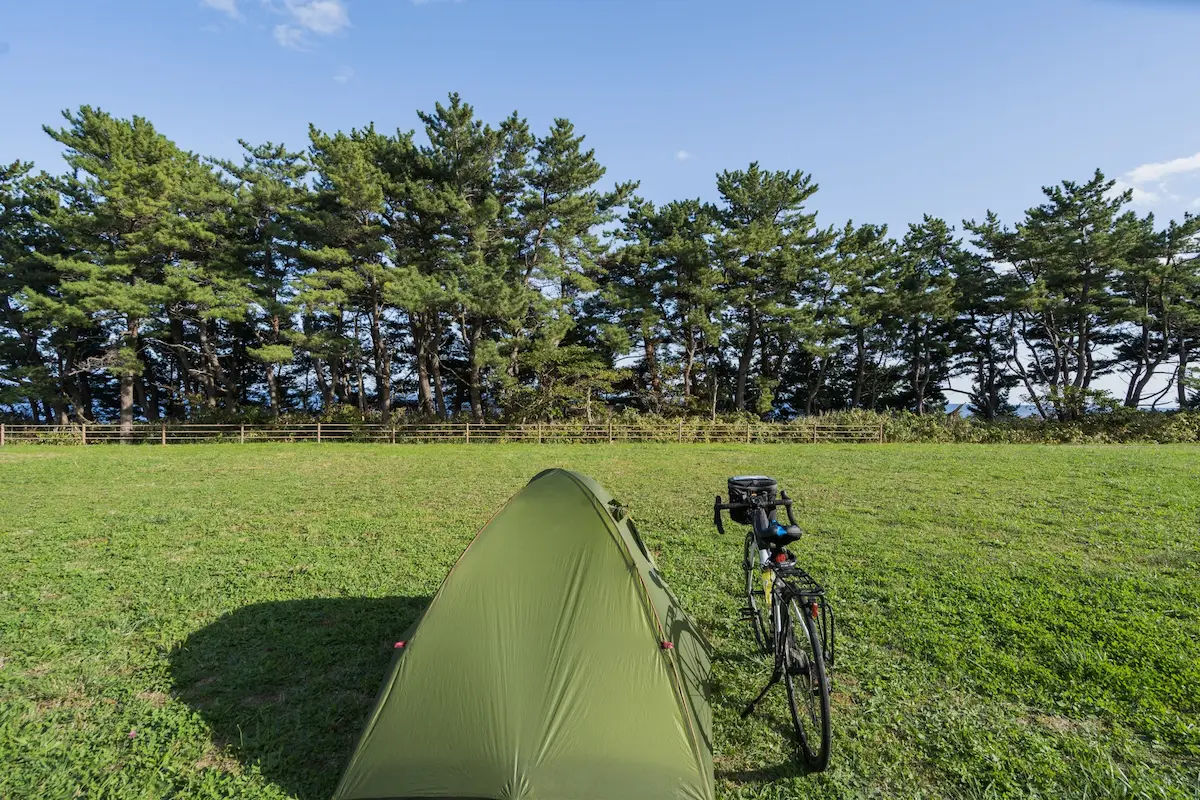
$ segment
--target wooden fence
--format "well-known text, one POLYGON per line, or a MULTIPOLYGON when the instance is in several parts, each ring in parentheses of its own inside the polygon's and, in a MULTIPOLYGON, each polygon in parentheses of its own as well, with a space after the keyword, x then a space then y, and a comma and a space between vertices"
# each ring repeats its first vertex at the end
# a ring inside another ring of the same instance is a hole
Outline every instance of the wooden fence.
POLYGON ((162 445, 190 443, 339 442, 385 443, 570 443, 583 444, 636 442, 683 443, 883 443, 886 435, 882 424, 833 424, 815 420, 781 424, 755 423, 707 424, 686 422, 639 425, 635 423, 536 423, 515 425, 462 423, 418 424, 340 423, 275 424, 205 424, 139 423, 124 437, 119 425, 102 424, 48 425, 0 425, 0 446, 15 444, 87 445, 116 443, 162 445))

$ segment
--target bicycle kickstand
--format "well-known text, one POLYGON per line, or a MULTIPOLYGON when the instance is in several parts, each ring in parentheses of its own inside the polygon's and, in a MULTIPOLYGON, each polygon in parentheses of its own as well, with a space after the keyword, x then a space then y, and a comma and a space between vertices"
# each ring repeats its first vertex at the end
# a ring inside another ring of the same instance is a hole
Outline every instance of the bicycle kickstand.
POLYGON ((769 681, 757 696, 748 704, 740 715, 742 719, 747 718, 754 710, 758 703, 764 698, 771 688, 779 682, 782 678, 782 670, 776 667, 769 681))

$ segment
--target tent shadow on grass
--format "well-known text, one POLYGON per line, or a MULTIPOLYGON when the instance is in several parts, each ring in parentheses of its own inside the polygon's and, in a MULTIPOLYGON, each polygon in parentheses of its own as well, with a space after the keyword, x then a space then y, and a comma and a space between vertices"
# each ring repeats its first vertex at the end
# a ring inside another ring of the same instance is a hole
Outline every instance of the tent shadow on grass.
POLYGON ((379 689, 394 651, 394 644, 427 607, 431 597, 308 599, 262 603, 239 608, 197 631, 169 655, 176 696, 196 709, 213 729, 214 743, 249 767, 257 764, 264 777, 300 798, 327 798, 333 791, 379 689))

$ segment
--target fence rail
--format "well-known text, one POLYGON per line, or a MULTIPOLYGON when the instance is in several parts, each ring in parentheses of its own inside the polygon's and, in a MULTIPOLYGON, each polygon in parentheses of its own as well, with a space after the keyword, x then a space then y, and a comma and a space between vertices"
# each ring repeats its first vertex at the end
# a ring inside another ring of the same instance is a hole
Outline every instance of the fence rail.
POLYGON ((480 444, 514 442, 537 443, 632 443, 636 442, 685 443, 884 443, 885 435, 883 424, 852 425, 802 421, 784 424, 722 423, 704 424, 681 422, 677 424, 645 425, 622 423, 537 423, 516 425, 463 423, 404 424, 355 423, 244 424, 137 423, 125 435, 118 424, 35 425, 0 424, 0 447, 9 444, 87 445, 121 443, 127 444, 240 443, 290 442, 439 443, 480 444))

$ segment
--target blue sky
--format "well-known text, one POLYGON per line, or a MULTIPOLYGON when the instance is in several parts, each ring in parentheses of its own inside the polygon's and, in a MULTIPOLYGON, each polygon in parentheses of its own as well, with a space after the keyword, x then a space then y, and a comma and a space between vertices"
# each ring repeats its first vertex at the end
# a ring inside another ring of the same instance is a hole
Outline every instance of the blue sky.
POLYGON ((720 2, 665 0, 41 0, 0 5, 0 160, 31 159, 46 169, 61 169, 56 146, 40 130, 63 110, 88 102, 120 115, 142 114, 186 148, 219 156, 236 156, 238 138, 303 146, 309 121, 329 130, 375 122, 384 129, 416 127, 415 113, 456 90, 492 121, 517 108, 540 130, 556 115, 572 119, 616 179, 641 179, 641 194, 655 200, 714 195, 714 173, 758 160, 770 168, 800 168, 813 173, 822 188, 814 200, 823 222, 887 222, 896 234, 927 211, 956 222, 994 208, 1010 221, 1040 198, 1039 186, 1066 178, 1085 179, 1097 165, 1136 189, 1140 210, 1177 217, 1200 200, 1200 2, 1113 0, 969 2, 720 2))
MULTIPOLYGON (((715 199, 714 174, 758 160, 769 168, 808 170, 822 187, 814 199, 821 223, 886 222, 897 236, 926 212, 956 223, 994 209, 1009 223, 1041 199, 1040 186, 1066 179, 1086 179, 1097 166, 1135 191, 1139 212, 1155 211, 1161 222, 1200 206, 1200 0, 1006 0, 997 3, 839 0, 825 3, 707 0, 297 0, 4 0, 0 13, 0 161, 28 159, 53 172, 62 168, 57 147, 40 129, 65 109, 92 103, 120 116, 144 115, 184 147, 207 155, 237 157, 237 138, 304 146, 309 121, 326 130, 376 123, 383 130, 416 128, 416 113, 456 90, 491 122, 517 109, 541 132, 557 115, 573 120, 615 180, 639 179, 643 196, 659 202, 684 197, 715 199)), ((1109 376, 1100 385, 1119 394, 1123 381, 1109 376)))

